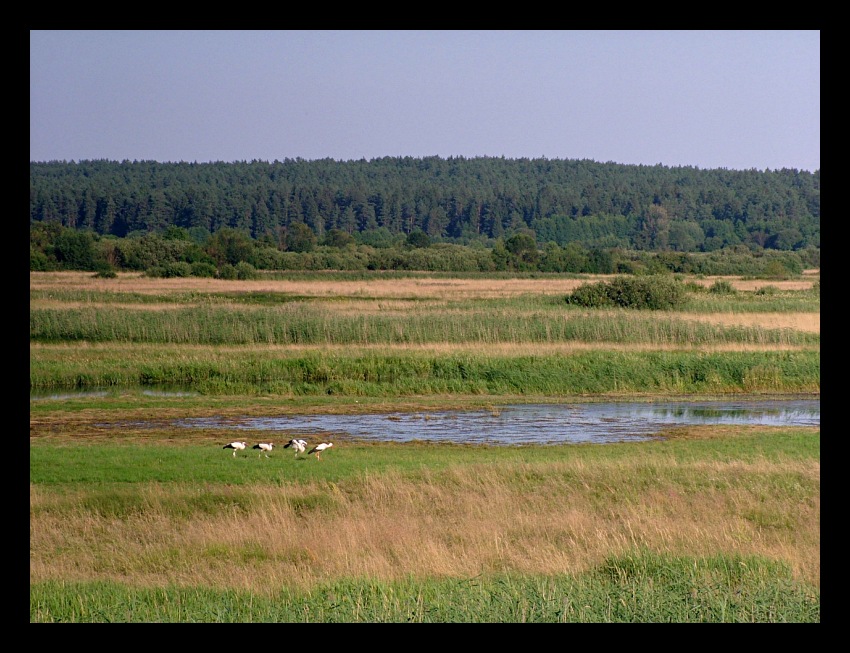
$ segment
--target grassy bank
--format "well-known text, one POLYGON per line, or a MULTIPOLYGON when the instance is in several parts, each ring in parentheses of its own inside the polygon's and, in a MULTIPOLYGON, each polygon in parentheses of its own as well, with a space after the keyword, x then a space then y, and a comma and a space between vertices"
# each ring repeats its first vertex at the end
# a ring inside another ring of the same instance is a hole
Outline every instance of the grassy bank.
POLYGON ((35 621, 149 621, 178 620, 272 621, 524 621, 815 621, 819 619, 819 434, 818 430, 702 427, 669 433, 667 440, 632 444, 494 447, 448 445, 344 443, 320 460, 297 460, 285 449, 268 459, 222 451, 223 432, 190 435, 130 428, 122 444, 73 438, 31 441, 31 618, 35 621))
POLYGON ((85 347, 31 346, 30 388, 80 388, 104 386, 177 385, 206 394, 326 395, 392 397, 447 394, 488 395, 573 395, 619 393, 695 394, 706 393, 820 392, 819 350, 771 351, 648 351, 570 350, 530 353, 489 351, 482 349, 448 352, 413 349, 388 353, 380 349, 325 348, 314 350, 279 348, 203 348, 92 346, 85 347))

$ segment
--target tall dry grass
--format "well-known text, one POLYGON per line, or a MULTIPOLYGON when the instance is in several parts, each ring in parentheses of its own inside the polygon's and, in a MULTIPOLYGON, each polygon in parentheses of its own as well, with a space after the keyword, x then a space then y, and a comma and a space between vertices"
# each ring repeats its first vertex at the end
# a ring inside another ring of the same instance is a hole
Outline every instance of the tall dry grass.
POLYGON ((784 560, 804 582, 819 586, 819 461, 684 461, 662 456, 646 457, 637 450, 632 458, 604 460, 560 460, 543 466, 519 463, 457 466, 444 471, 366 473, 349 480, 230 488, 232 507, 215 511, 203 510, 205 488, 143 484, 135 489, 142 506, 128 515, 109 514, 102 501, 86 499, 93 492, 86 487, 57 494, 51 487, 31 486, 30 511, 31 583, 53 579, 130 581, 137 586, 208 586, 271 593, 285 586, 305 589, 337 578, 466 578, 496 573, 571 574, 586 571, 609 557, 643 549, 671 555, 710 556, 722 553, 784 560))

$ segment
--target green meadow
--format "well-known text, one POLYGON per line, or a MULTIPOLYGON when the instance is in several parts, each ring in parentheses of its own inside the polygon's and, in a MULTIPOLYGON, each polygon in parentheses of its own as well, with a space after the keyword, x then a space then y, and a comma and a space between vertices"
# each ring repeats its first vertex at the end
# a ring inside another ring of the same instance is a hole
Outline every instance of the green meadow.
MULTIPOLYGON (((687 622, 820 622, 819 428, 721 427, 674 428, 649 442, 507 447, 452 444, 359 442, 342 438, 318 460, 277 446, 269 457, 221 449, 234 438, 232 429, 174 429, 167 420, 181 417, 413 411, 499 406, 511 403, 712 397, 819 397, 819 281, 789 288, 770 280, 752 290, 725 289, 720 293, 685 278, 689 301, 674 312, 583 308, 567 304, 561 279, 511 280, 309 276, 187 285, 182 281, 123 275, 114 280, 93 280, 88 273, 30 273, 30 388, 45 391, 111 389, 106 393, 30 400, 30 622, 81 622, 687 622), (185 388, 186 394, 139 392, 166 386, 185 388)), ((250 432, 251 441, 285 441, 284 434, 250 432)))

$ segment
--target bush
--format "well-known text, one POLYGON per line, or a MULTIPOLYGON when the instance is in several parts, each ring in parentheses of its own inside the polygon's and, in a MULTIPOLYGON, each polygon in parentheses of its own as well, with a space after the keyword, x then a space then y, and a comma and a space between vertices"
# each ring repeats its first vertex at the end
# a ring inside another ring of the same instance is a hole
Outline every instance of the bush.
POLYGON ((117 274, 114 268, 108 263, 104 261, 102 261, 95 264, 95 278, 116 278, 117 274))
POLYGON ((759 288, 753 293, 756 295, 760 295, 769 296, 774 295, 778 292, 778 288, 776 286, 768 285, 759 288))
POLYGON ((406 246, 413 248, 428 248, 431 244, 430 236, 420 229, 415 229, 409 233, 406 239, 406 246))
POLYGON ((621 277, 614 279, 609 285, 609 295, 617 306, 636 309, 667 310, 681 306, 686 300, 687 292, 682 283, 666 275, 656 275, 631 278, 621 277))
POLYGON ((30 271, 45 271, 53 269, 55 266, 49 259, 47 255, 43 252, 34 248, 31 245, 30 254, 30 271))
POLYGON ((764 268, 763 276, 775 279, 787 279, 790 275, 788 270, 782 262, 778 260, 771 260, 764 268))
POLYGON ((205 262, 196 262, 191 264, 191 275, 197 277, 214 278, 216 275, 217 270, 213 264, 205 262))
POLYGON ((192 275, 192 266, 188 263, 184 261, 177 261, 162 265, 150 267, 145 273, 146 276, 151 277, 165 278, 188 277, 192 275))
POLYGON ((576 289, 571 295, 567 296, 566 300, 568 304, 573 304, 585 307, 594 308, 609 306, 614 304, 608 294, 608 285, 604 282, 589 284, 584 284, 576 289))
POLYGON ((237 272, 235 266, 228 263, 221 266, 218 271, 217 278, 227 280, 233 280, 237 279, 237 272))
POLYGON ((718 280, 712 284, 709 288, 709 292, 714 294, 725 295, 734 295, 736 291, 734 289, 730 282, 726 280, 718 280))
POLYGON ((656 310, 668 310, 681 306, 687 300, 687 290, 682 283, 666 275, 656 275, 633 278, 621 277, 607 283, 586 284, 576 289, 567 299, 568 303, 594 308, 609 306, 618 306, 626 308, 656 310))
POLYGON ((94 270, 97 259, 97 251, 95 246, 96 238, 93 232, 86 230, 77 230, 70 228, 66 228, 56 238, 54 245, 54 253, 61 266, 66 269, 85 270, 94 270))
POLYGON ((255 267, 249 263, 240 260, 235 266, 236 278, 240 280, 258 279, 259 275, 255 267))

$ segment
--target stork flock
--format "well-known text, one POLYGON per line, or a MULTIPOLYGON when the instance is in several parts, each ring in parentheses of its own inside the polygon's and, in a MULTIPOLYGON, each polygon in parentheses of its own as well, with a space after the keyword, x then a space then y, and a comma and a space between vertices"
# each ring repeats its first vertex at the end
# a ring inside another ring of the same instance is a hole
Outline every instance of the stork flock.
MULTIPOLYGON (((304 439, 290 439, 284 446, 284 448, 292 448, 295 452, 295 458, 298 458, 299 454, 311 455, 315 453, 316 460, 320 460, 320 454, 334 445, 330 443, 325 442, 317 444, 308 450, 309 445, 304 439)), ((258 458, 264 455, 268 458, 270 453, 274 447, 274 443, 270 442, 266 443, 257 443, 251 448, 258 450, 258 458)), ((237 452, 247 449, 247 442, 241 441, 234 441, 223 446, 223 449, 233 449, 233 457, 236 457, 237 452)))

